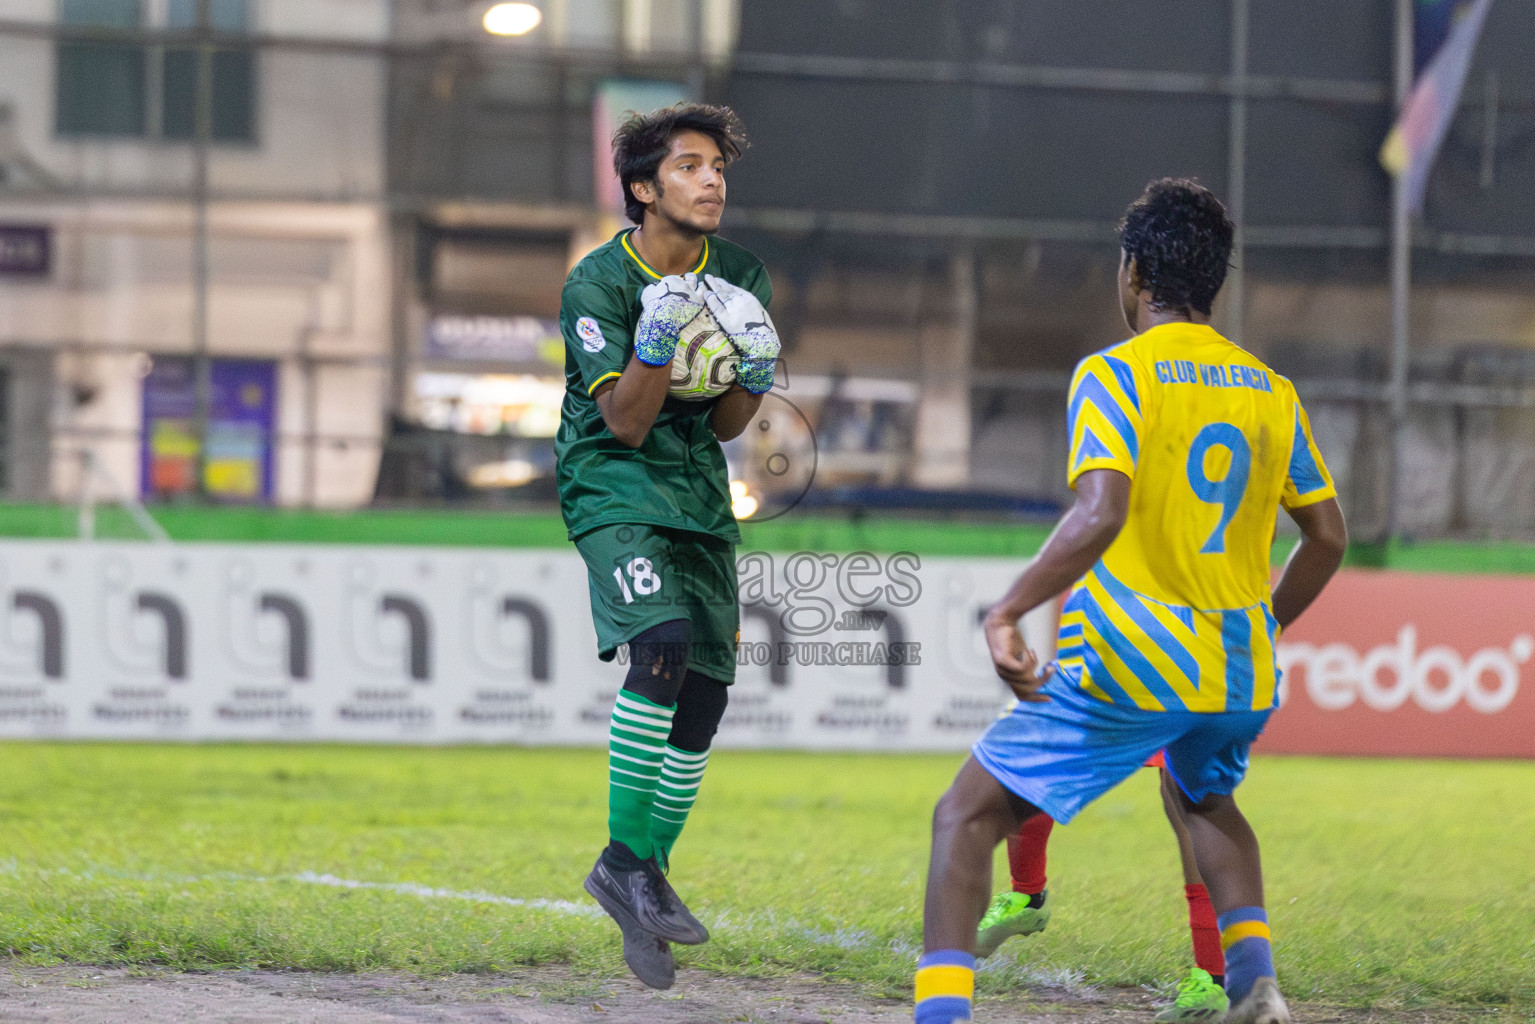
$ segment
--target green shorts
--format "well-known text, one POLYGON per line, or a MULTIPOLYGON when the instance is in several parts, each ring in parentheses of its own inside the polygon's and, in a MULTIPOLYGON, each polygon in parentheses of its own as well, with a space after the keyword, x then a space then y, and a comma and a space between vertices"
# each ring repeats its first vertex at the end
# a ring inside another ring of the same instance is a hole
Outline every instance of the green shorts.
POLYGON ((676 619, 687 619, 691 625, 690 668, 727 684, 734 682, 739 629, 738 581, 733 543, 706 534, 643 524, 624 524, 598 528, 576 539, 576 545, 587 566, 592 613, 601 661, 613 661, 619 649, 648 628, 676 619))

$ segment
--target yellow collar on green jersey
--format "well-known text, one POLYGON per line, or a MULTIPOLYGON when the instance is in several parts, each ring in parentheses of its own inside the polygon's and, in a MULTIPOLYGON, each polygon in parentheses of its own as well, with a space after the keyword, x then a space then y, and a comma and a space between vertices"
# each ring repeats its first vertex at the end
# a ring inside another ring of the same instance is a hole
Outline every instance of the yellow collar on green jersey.
MULTIPOLYGON (((635 229, 631 228, 619 237, 623 247, 645 273, 658 280, 662 279, 664 275, 660 274, 647 264, 637 253, 630 243, 630 237, 635 229)), ((692 273, 700 273, 706 264, 709 254, 709 238, 705 236, 701 258, 698 266, 693 269, 692 273)))

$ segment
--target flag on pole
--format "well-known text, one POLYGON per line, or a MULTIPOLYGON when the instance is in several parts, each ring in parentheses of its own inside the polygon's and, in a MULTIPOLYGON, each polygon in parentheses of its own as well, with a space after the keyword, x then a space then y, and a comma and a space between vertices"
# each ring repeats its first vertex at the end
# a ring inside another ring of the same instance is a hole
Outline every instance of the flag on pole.
MULTIPOLYGON (((1419 76, 1397 120, 1379 152, 1380 163, 1393 175, 1406 178, 1402 198, 1413 213, 1421 214, 1430 173, 1455 114, 1475 49, 1492 0, 1466 0, 1454 9, 1454 19, 1442 44, 1419 76)), ((1438 0, 1432 0, 1434 10, 1447 5, 1438 0)))

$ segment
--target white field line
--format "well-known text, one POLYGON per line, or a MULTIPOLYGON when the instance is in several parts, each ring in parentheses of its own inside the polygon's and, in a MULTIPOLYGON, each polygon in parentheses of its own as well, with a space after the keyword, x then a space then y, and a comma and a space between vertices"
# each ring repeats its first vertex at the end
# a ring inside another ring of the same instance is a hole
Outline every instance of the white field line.
MULTIPOLYGON (((431 900, 452 900, 552 912, 556 914, 592 918, 604 917, 600 908, 557 899, 509 897, 478 890, 465 891, 428 886, 411 882, 375 882, 344 878, 333 874, 306 871, 291 875, 266 876, 224 872, 187 876, 145 874, 105 868, 78 871, 68 868, 36 869, 40 875, 90 879, 99 877, 138 882, 185 885, 224 882, 249 882, 261 884, 301 884, 353 890, 375 890, 431 900)), ((887 951, 914 959, 919 951, 915 944, 902 938, 886 944, 864 930, 840 929, 831 932, 806 926, 793 919, 781 920, 771 912, 741 914, 726 908, 719 911, 714 926, 718 929, 734 926, 749 930, 761 927, 787 929, 815 942, 849 950, 887 951)), ((1065 968, 1043 968, 998 957, 981 964, 977 971, 1011 979, 1015 985, 1063 990, 1080 998, 1095 999, 1099 989, 1085 983, 1082 971, 1065 968)), ((24 871, 15 859, 0 860, 0 875, 20 876, 24 871)))
MULTIPOLYGON (((40 874, 88 879, 99 876, 139 882, 182 885, 234 881, 264 884, 296 883, 355 890, 377 890, 428 899, 454 900, 546 911, 566 915, 586 917, 602 917, 600 908, 557 899, 508 897, 482 891, 465 891, 427 886, 411 882, 389 883, 342 878, 333 874, 308 871, 282 876, 262 876, 227 872, 190 876, 171 876, 126 872, 108 869, 78 872, 67 868, 41 869, 40 874)), ((0 864, 0 873, 17 875, 22 873, 14 859, 0 864)))
MULTIPOLYGON (((106 868, 78 871, 67 868, 39 869, 39 874, 86 879, 101 877, 150 883, 187 885, 223 882, 245 882, 263 884, 302 884, 352 890, 375 890, 430 900, 452 900, 544 911, 562 915, 595 918, 604 916, 600 908, 557 899, 509 897, 478 890, 458 890, 427 886, 411 882, 377 882, 345 878, 329 873, 306 871, 291 875, 268 876, 223 872, 191 876, 146 874, 106 868)), ((851 951, 863 950, 884 951, 915 958, 918 950, 914 943, 900 939, 885 944, 864 930, 842 929, 831 932, 803 925, 794 920, 780 920, 774 913, 737 914, 725 908, 717 916, 715 928, 736 925, 745 929, 781 927, 816 942, 851 951)), ((1083 982, 1081 971, 1059 970, 1040 970, 999 958, 982 964, 980 971, 1014 976, 1019 983, 1065 990, 1083 996, 1097 991, 1083 982)), ((0 862, 0 874, 22 875, 21 866, 13 859, 0 862)))
POLYGON ((539 898, 529 899, 502 896, 481 891, 463 891, 431 887, 409 882, 399 883, 370 882, 343 878, 328 873, 324 874, 307 871, 291 876, 282 876, 276 879, 250 878, 259 881, 286 881, 349 889, 367 889, 387 891, 427 899, 446 899, 552 911, 556 913, 589 917, 600 917, 603 913, 600 908, 573 903, 569 901, 539 898))

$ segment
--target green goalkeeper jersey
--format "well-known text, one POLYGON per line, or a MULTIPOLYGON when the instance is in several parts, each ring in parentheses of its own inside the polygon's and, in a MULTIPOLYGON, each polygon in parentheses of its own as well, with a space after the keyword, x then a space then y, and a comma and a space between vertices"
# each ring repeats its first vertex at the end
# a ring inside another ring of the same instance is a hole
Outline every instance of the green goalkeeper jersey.
MULTIPOLYGON (((631 228, 588 254, 569 274, 562 293, 560 323, 566 349, 566 390, 556 442, 557 480, 563 518, 572 540, 598 527, 624 523, 645 524, 700 532, 738 543, 740 538, 731 504, 725 458, 708 422, 714 403, 667 398, 640 448, 632 450, 610 433, 592 395, 599 386, 618 377, 630 361, 635 329, 641 313, 640 291, 662 277, 639 257, 629 240, 631 228)), ((763 264, 743 248, 718 237, 707 237, 697 273, 717 276, 749 291, 767 307, 772 287, 763 264)))

